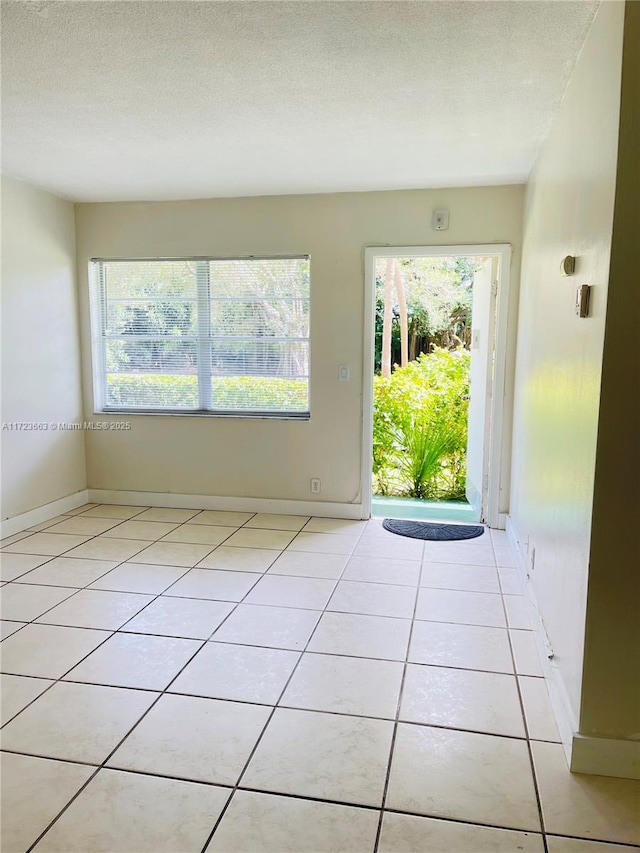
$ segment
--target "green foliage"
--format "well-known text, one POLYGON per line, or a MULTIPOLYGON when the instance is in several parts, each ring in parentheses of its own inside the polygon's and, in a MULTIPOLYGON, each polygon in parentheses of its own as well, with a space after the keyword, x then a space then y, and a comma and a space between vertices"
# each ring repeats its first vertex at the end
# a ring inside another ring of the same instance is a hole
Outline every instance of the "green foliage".
POLYGON ((465 488, 470 353, 462 348, 452 351, 435 347, 430 355, 423 354, 404 368, 397 368, 391 377, 374 377, 374 402, 373 459, 374 491, 378 494, 449 500, 464 499, 465 488))
MULTIPOLYGON (((397 258, 407 304, 410 359, 415 359, 422 352, 429 352, 433 344, 449 348, 469 343, 472 300, 472 290, 474 275, 481 265, 481 259, 475 257, 438 257, 397 258)), ((376 266, 376 308, 375 329, 376 337, 375 368, 378 373, 381 365, 382 335, 384 311, 384 287, 386 259, 378 259, 376 266)), ((400 363, 400 321, 399 308, 396 301, 393 308, 392 329, 392 363, 400 363)))
MULTIPOLYGON (((308 406, 307 380, 235 376, 229 377, 212 377, 213 408, 223 409, 306 411, 308 406)), ((199 409, 197 375, 132 374, 107 374, 107 391, 108 405, 129 408, 141 408, 199 409)))

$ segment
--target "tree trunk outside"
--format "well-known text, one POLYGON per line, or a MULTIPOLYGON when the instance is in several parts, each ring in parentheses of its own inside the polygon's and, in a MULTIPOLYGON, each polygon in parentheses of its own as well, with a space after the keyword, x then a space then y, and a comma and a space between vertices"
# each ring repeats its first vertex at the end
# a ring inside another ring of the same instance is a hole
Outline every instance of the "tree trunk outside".
POLYGON ((393 307, 394 271, 394 259, 390 258, 387 261, 384 282, 384 302, 383 325, 381 360, 381 373, 383 377, 389 377, 391 374, 391 353, 392 331, 393 307))
POLYGON ((396 292, 398 300, 400 325, 401 349, 401 367, 405 367, 408 362, 408 319, 407 306, 403 280, 398 262, 394 259, 394 280, 396 292))

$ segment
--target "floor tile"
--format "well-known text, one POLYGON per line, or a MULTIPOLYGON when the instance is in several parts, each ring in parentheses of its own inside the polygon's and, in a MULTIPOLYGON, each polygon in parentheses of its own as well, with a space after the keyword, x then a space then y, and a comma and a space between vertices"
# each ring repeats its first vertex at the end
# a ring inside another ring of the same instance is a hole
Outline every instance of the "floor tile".
POLYGON ((328 605, 327 609, 331 611, 356 613, 372 615, 389 616, 412 619, 416 598, 416 591, 411 587, 387 584, 350 581, 340 581, 328 605))
POLYGON ((582 840, 584 839, 569 838, 546 835, 548 853, 637 853, 638 848, 625 845, 611 844, 605 842, 582 840))
POLYGON ((125 562, 110 571, 91 584, 91 588, 105 590, 156 595, 164 591, 187 572, 189 568, 154 564, 140 564, 133 562, 125 562))
POLYGON ((262 513, 258 513, 245 523, 246 528, 254 528, 293 531, 298 531, 302 529, 309 520, 309 516, 290 515, 286 515, 262 513))
POLYGON ((2 791, 2 822, 0 828, 0 848, 7 853, 24 853, 95 771, 92 767, 6 753, 1 755, 2 791))
POLYGON ((31 536, 7 547, 3 553, 17 553, 50 556, 58 556, 87 541, 91 537, 84 535, 41 533, 36 533, 31 536))
POLYGON ((428 562, 438 562, 485 566, 495 566, 495 557, 489 536, 485 533, 482 537, 473 540, 461 541, 425 541, 424 560, 428 562))
POLYGON ((424 587, 471 591, 489 593, 501 593, 496 567, 488 566, 474 566, 461 564, 426 562, 423 565, 420 585, 424 587))
POLYGON ((168 522, 183 523, 191 519, 199 513, 199 510, 191 509, 167 508, 152 508, 142 512, 136 516, 136 520, 143 521, 168 522))
POLYGON ((0 593, 0 611, 3 619, 27 622, 31 621, 52 608, 67 598, 74 595, 77 590, 67 587, 40 586, 14 583, 10 583, 3 587, 0 593))
POLYGON ((416 621, 414 624, 408 660, 412 662, 441 666, 508 673, 513 673, 513 666, 507 631, 499 628, 416 621))
POLYGON ((506 621, 502 601, 502 597, 498 594, 439 589, 420 588, 416 613, 416 619, 430 621, 445 622, 492 627, 506 627, 506 621))
POLYGON ((154 541, 164 536, 173 530, 178 526, 176 523, 162 522, 138 521, 137 519, 125 521, 112 528, 105 535, 111 538, 142 540, 154 541))
POLYGON ((48 528, 48 533, 59 533, 78 534, 86 536, 95 536, 101 534, 119 524, 118 520, 114 519, 110 519, 88 518, 80 516, 70 518, 66 519, 48 528))
POLYGON ((515 676, 510 675, 409 664, 405 676, 400 717, 404 721, 524 738, 525 732, 515 676))
POLYGON ((149 541, 99 537, 89 541, 82 545, 71 550, 66 556, 68 557, 118 561, 118 563, 131 558, 153 543, 149 541))
POLYGON ((74 627, 117 630, 153 600, 152 596, 146 595, 84 589, 38 618, 39 623, 74 627))
POLYGON ((268 574, 261 578, 246 597, 246 603, 305 608, 321 610, 326 606, 335 587, 335 581, 326 579, 294 577, 268 574))
POLYGON ((231 785, 236 783, 271 713, 269 707, 210 699, 165 694, 137 726, 107 763, 110 767, 141 771, 191 780, 231 785))
POLYGON ((0 580, 5 581, 11 581, 22 576, 31 570, 45 563, 52 558, 48 556, 39 556, 27 554, 11 554, 4 552, 0 556, 0 580))
POLYGON ((133 853, 200 853, 212 828, 229 798, 230 791, 224 788, 104 769, 100 771, 68 809, 47 833, 35 849, 40 853, 133 853))
POLYGON ((301 650, 305 647, 318 620, 319 613, 315 611, 290 608, 283 608, 240 604, 213 636, 214 641, 295 650, 301 650))
POLYGON ((422 558, 424 545, 423 541, 397 536, 387 539, 367 537, 365 532, 354 550, 354 556, 380 559, 405 560, 420 561, 422 558))
POLYGON ((110 632, 35 624, 30 624, 2 642, 2 670, 8 673, 49 678, 59 678, 109 637, 110 632))
POLYGON ((546 831, 553 834, 566 835, 611 842, 640 845, 640 781, 608 777, 570 773, 567 766, 563 748, 560 744, 543 743, 534 741, 531 745, 546 831))
MULTIPOLYGON (((0 540, 0 551, 7 546, 26 538, 35 530, 35 526, 33 529, 27 529, 9 536, 7 536, 0 540)), ((53 524, 67 516, 58 516, 49 523, 53 524)))
POLYGON ((24 708, 34 699, 55 682, 51 680, 9 675, 0 675, 0 725, 4 725, 8 720, 24 708))
POLYGON ((208 639, 214 631, 231 612, 234 607, 233 603, 196 599, 162 597, 153 602, 124 626, 124 631, 138 633, 198 639, 208 639))
POLYGON ((412 725, 402 723, 398 725, 386 804, 391 809, 524 830, 540 831, 537 802, 527 746, 525 742, 516 739, 412 725))
POLYGON ((367 526, 367 520, 338 519, 319 517, 312 517, 304 527, 305 532, 331 533, 347 535, 359 536, 363 533, 367 526))
POLYGON ((425 853, 429 851, 436 853, 496 853, 545 853, 541 834, 499 829, 422 817, 389 813, 385 813, 383 821, 378 853, 425 853))
POLYGON ((356 537, 335 534, 313 533, 303 531, 296 536, 287 549, 293 552, 306 552, 332 554, 347 555, 351 554, 357 541, 356 537))
POLYGON ((230 536, 226 541, 227 546, 251 548, 260 548, 276 550, 280 551, 285 549, 296 535, 294 532, 289 532, 277 530, 267 530, 242 528, 230 536))
POLYGON ((200 642, 192 640, 119 633, 112 636, 109 640, 70 672, 68 676, 68 680, 124 687, 133 687, 154 690, 164 690, 200 646, 200 642))
POLYGON ((88 517, 111 518, 125 520, 141 514, 147 508, 134 506, 101 504, 93 507, 87 511, 82 513, 83 517, 88 517))
POLYGON ((504 595, 503 599, 506 612, 508 627, 515 629, 532 630, 534 626, 532 616, 532 609, 528 600, 525 596, 515 595, 504 595))
POLYGON ((83 514, 90 510, 101 505, 94 503, 87 503, 71 510, 67 510, 65 514, 69 516, 74 515, 83 514))
POLYGON ((164 536, 162 542, 175 542, 208 545, 212 547, 222 544, 227 539, 238 529, 234 527, 205 525, 183 524, 164 536))
POLYGON ((416 561, 355 556, 349 560, 342 579, 349 580, 382 583, 411 586, 417 586, 420 574, 420 563, 416 561))
MULTIPOLYGON (((14 541, 18 541, 33 532, 43 532, 61 522, 74 517, 64 514, 60 514, 40 523, 33 525, 14 537, 14 541)), ((0 545, 3 547, 11 543, 1 540, 0 545)), ((66 531, 69 532, 77 532, 75 531, 66 531)))
POLYGON ((524 595, 524 590, 521 578, 517 570, 512 568, 499 568, 498 573, 501 589, 503 594, 516 595, 524 595))
POLYGON ((34 584, 81 588, 86 586, 104 575, 116 566, 118 562, 114 560, 95 560, 67 557, 57 557, 24 575, 19 578, 20 583, 34 584))
POLYGON ((15 633, 28 623, 17 621, 0 620, 0 640, 3 640, 15 633))
POLYGON ((197 564, 197 568, 220 569, 230 571, 244 571, 258 573, 264 573, 278 556, 278 552, 270 549, 264 549, 233 547, 228 547, 223 545, 218 547, 200 562, 197 564))
POLYGON ((247 853, 251 851, 264 853, 371 853, 374 849, 378 818, 376 811, 340 805, 237 790, 210 844, 205 853, 247 853))
POLYGON ((327 612, 322 616, 319 624, 309 645, 309 651, 392 660, 405 660, 411 625, 410 620, 366 615, 327 612))
POLYGON ((140 690, 125 690, 109 687, 58 682, 2 729, 3 748, 48 757, 99 764, 105 759, 157 698, 157 694, 140 690))
POLYGON ((346 566, 348 558, 346 555, 325 554, 319 554, 308 552, 286 551, 279 555, 267 573, 272 574, 315 578, 338 579, 346 566))
POLYGON ((299 653, 287 650, 255 647, 214 642, 210 642, 203 647, 173 683, 170 688, 172 692, 239 701, 275 705, 300 657, 299 653))
POLYGON ((203 559, 213 548, 208 545, 157 542, 150 545, 143 550, 136 554, 135 562, 139 563, 171 565, 175 566, 192 567, 203 559))
POLYGON ((223 511, 202 511, 197 515, 190 519, 188 523, 199 524, 226 525, 237 527, 241 526, 253 517, 254 513, 245 512, 223 511))
POLYGON ((544 679, 524 676, 518 676, 529 736, 531 739, 559 742, 560 738, 552 708, 544 679))
POLYGON ((516 567, 517 563, 515 555, 509 545, 504 546, 496 545, 494 542, 494 552, 497 566, 504 567, 516 567))
POLYGON ((539 656, 535 637, 533 631, 514 630, 510 630, 509 633, 511 640, 516 671, 520 675, 543 676, 543 671, 539 656))
POLYGON ((231 601, 241 601, 261 577, 257 574, 209 569, 192 569, 167 590, 165 594, 170 596, 202 598, 231 601))
POLYGON ((404 666, 401 662, 397 662, 305 653, 296 669, 280 703, 284 706, 303 709, 394 719, 396 714, 404 666))
POLYGON ((393 729, 393 722, 285 709, 276 709, 241 781, 242 786, 264 790, 366 805, 381 806, 382 797, 393 729))

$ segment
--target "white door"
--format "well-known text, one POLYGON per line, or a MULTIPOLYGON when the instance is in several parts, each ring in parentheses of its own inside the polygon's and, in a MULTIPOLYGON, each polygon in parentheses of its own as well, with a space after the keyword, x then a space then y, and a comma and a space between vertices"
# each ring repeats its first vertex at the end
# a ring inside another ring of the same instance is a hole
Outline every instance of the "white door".
POLYGON ((488 458, 487 450, 489 438, 493 365, 493 345, 495 316, 494 284, 497 280, 497 257, 488 257, 474 275, 472 305, 472 319, 470 393, 468 420, 466 498, 474 509, 477 520, 487 520, 488 458))

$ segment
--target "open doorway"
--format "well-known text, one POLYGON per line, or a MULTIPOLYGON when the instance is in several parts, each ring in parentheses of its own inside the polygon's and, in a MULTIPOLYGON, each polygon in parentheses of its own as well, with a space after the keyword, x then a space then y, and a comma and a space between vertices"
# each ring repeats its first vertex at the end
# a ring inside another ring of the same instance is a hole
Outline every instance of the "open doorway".
POLYGON ((482 521, 493 527, 501 527, 500 504, 502 430, 510 247, 502 245, 370 248, 365 250, 366 300, 365 382, 362 491, 365 513, 433 520, 482 521))

